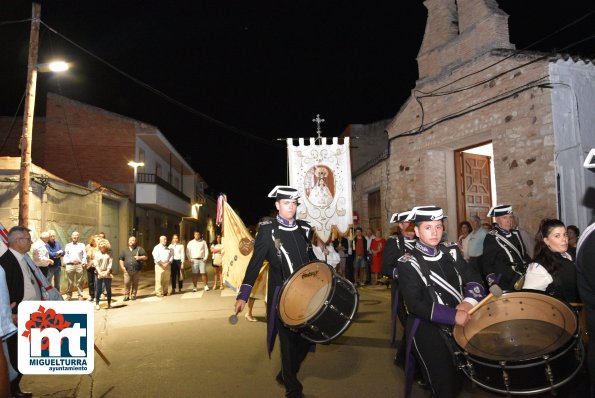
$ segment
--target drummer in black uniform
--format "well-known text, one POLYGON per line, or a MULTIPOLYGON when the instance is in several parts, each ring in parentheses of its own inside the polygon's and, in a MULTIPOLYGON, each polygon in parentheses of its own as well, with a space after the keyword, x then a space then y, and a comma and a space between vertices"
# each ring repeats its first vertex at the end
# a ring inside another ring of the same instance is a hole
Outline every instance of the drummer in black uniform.
POLYGON ((491 208, 486 216, 490 217, 494 217, 497 225, 485 236, 483 247, 483 253, 480 260, 481 268, 485 279, 489 286, 493 284, 498 284, 502 290, 510 290, 522 288, 521 281, 531 260, 531 256, 528 254, 519 232, 517 229, 513 228, 513 210, 511 205, 498 205, 491 208), (515 282, 517 285, 515 289, 515 282))
POLYGON ((255 240, 254 251, 247 268, 235 306, 236 313, 241 312, 247 302, 264 260, 269 260, 267 303, 268 325, 267 337, 269 356, 273 349, 276 334, 279 334, 282 368, 275 380, 285 386, 286 392, 286 397, 303 397, 302 385, 297 378, 297 373, 312 343, 302 338, 300 334, 285 327, 277 315, 277 303, 280 289, 285 281, 290 278, 292 274, 305 264, 310 262, 313 258, 309 249, 309 241, 310 225, 302 220, 296 220, 295 216, 298 204, 299 194, 296 189, 286 186, 277 186, 270 192, 268 196, 276 199, 275 205, 279 213, 274 220, 261 223, 255 240))
MULTIPOLYGON (((398 233, 389 237, 387 240, 382 259, 381 272, 384 276, 391 278, 391 323, 392 327, 391 334, 391 345, 394 345, 396 341, 396 319, 398 318, 402 325, 405 326, 407 314, 403 302, 402 295, 398 289, 397 263, 399 258, 406 253, 414 249, 415 241, 414 223, 406 220, 409 215, 409 211, 394 213, 391 218, 390 223, 397 223, 399 227, 398 233)), ((397 353, 396 363, 400 366, 404 366, 405 337, 403 338, 397 353)))
POLYGON ((408 338, 406 372, 406 396, 410 395, 414 364, 414 358, 417 359, 427 381, 430 385, 433 397, 456 397, 461 389, 463 381, 462 374, 454 365, 452 347, 453 341, 450 334, 454 325, 464 326, 470 319, 468 311, 485 296, 485 290, 479 274, 472 267, 468 267, 456 243, 442 244, 444 214, 440 207, 414 207, 407 219, 415 221, 415 233, 418 238, 413 251, 402 256, 398 262, 399 286, 409 313, 406 331, 408 338))

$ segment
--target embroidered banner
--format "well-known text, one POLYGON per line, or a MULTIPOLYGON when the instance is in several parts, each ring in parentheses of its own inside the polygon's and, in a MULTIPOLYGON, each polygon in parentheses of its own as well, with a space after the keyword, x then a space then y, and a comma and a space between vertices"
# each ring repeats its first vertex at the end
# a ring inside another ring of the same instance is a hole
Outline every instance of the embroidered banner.
POLYGON ((327 143, 327 138, 322 137, 319 144, 314 137, 309 139, 309 144, 305 144, 303 138, 298 138, 298 145, 294 145, 294 139, 287 139, 290 185, 299 191, 301 197, 296 218, 308 221, 315 229, 318 237, 327 243, 332 233, 332 227, 336 226, 341 235, 347 233, 353 221, 349 137, 343 138, 343 144, 338 144, 338 137, 333 137, 331 142, 327 143))
MULTIPOLYGON (((222 242, 223 246, 222 259, 223 268, 222 273, 225 284, 233 290, 237 292, 242 283, 249 262, 253 252, 253 238, 238 215, 227 202, 225 196, 222 195, 218 198, 222 208, 222 219, 223 229, 222 242)), ((265 261, 261 268, 259 275, 253 287, 252 292, 250 297, 260 299, 266 299, 266 295, 268 279, 268 263, 265 261)))

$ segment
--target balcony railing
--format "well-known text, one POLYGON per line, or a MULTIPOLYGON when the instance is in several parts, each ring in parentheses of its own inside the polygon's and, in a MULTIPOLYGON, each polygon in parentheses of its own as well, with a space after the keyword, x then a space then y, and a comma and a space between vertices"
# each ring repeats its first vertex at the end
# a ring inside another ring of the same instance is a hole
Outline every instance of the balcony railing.
POLYGON ((137 173, 137 183, 155 184, 163 188, 169 192, 173 194, 187 202, 190 203, 190 198, 169 183, 160 177, 155 174, 141 173, 137 173))

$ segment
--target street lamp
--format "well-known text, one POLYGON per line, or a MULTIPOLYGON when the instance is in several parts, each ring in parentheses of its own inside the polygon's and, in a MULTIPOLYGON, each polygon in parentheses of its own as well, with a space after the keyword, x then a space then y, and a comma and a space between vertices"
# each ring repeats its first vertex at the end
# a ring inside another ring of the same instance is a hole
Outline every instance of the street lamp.
POLYGON ((136 214, 136 193, 137 175, 137 171, 138 167, 144 167, 144 163, 142 162, 131 161, 127 164, 132 167, 133 167, 134 171, 133 186, 133 213, 132 232, 131 236, 136 236, 137 225, 136 214))
POLYGON ((28 227, 29 221, 29 193, 31 160, 32 137, 37 75, 38 71, 42 72, 49 71, 63 71, 68 69, 68 64, 64 62, 44 64, 40 65, 37 64, 41 6, 40 4, 34 2, 32 6, 32 18, 29 48, 27 81, 25 101, 23 117, 23 126, 20 144, 21 156, 21 161, 19 177, 19 226, 28 227), (47 64, 48 70, 44 69, 47 64))

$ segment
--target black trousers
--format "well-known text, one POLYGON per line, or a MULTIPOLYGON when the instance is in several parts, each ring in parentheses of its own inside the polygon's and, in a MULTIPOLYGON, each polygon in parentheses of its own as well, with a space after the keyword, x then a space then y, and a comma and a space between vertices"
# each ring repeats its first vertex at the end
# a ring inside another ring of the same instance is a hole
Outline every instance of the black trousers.
POLYGON ((354 272, 353 265, 355 257, 352 253, 350 256, 349 254, 346 260, 345 277, 345 278, 352 282, 353 284, 354 280, 354 272))
MULTIPOLYGON (((403 298, 398 287, 398 280, 393 279, 391 282, 391 318, 392 316, 392 307, 396 299, 397 293, 399 302, 397 308, 397 318, 400 323, 402 328, 405 328, 407 324, 407 314, 403 298)), ((399 366, 404 367, 406 358, 406 346, 407 336, 406 332, 404 332, 397 350, 397 354, 395 358, 395 364, 399 366)))
POLYGON ((11 393, 14 394, 21 391, 20 388, 20 381, 22 378, 22 374, 18 370, 18 333, 15 333, 10 337, 6 340, 10 362, 13 369, 17 372, 18 376, 10 383, 11 393))
POLYGON ((171 277, 172 293, 177 287, 180 291, 182 289, 183 281, 184 280, 180 280, 180 276, 181 260, 172 260, 172 263, 170 268, 171 270, 171 277))
POLYGON ((302 392, 303 387, 297 378, 297 374, 303 361, 307 354, 312 343, 302 338, 300 334, 292 331, 284 326, 277 316, 276 322, 278 331, 281 355, 281 363, 282 367, 281 372, 286 391, 286 397, 291 398, 299 398, 303 396, 302 392))
POLYGON ((462 372, 457 369, 454 364, 453 355, 443 335, 438 326, 426 321, 422 321, 414 337, 413 349, 417 361, 426 381, 430 384, 432 391, 432 397, 439 398, 454 398, 458 396, 462 388, 463 382, 463 377, 462 372))
MULTIPOLYGON (((96 268, 92 267, 86 269, 88 286, 89 290, 89 295, 92 300, 94 300, 96 292, 95 283, 95 269, 96 268)), ((102 292, 99 292, 99 296, 101 296, 102 292)))
POLYGON ((366 284, 370 284, 371 282, 371 272, 372 258, 371 253, 370 255, 366 257, 366 278, 365 282, 366 284))

